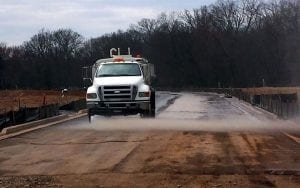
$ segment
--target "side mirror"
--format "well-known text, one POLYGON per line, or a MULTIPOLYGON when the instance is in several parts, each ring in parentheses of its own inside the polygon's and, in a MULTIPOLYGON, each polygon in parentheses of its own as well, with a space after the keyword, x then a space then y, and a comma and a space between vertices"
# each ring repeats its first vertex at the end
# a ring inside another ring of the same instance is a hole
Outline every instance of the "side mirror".
POLYGON ((94 83, 93 82, 91 78, 83 78, 84 86, 84 87, 89 86, 90 86, 94 83))
POLYGON ((93 76, 95 71, 95 67, 93 66, 84 66, 86 67, 82 67, 82 73, 83 81, 83 85, 84 87, 92 85, 93 80, 92 79, 93 76))
POLYGON ((152 79, 156 78, 156 76, 154 66, 153 64, 150 64, 150 74, 152 79))

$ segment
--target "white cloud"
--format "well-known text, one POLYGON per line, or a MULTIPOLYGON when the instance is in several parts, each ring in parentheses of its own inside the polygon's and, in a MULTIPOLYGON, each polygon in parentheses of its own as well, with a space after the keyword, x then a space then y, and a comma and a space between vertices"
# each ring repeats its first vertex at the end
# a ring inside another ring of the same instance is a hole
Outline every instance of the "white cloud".
POLYGON ((17 45, 22 43, 23 41, 28 40, 42 28, 53 30, 60 28, 70 28, 88 38, 99 36, 105 33, 115 31, 119 29, 126 29, 130 24, 134 24, 142 18, 154 18, 163 11, 172 11, 196 8, 201 5, 214 2, 214 0, 199 1, 193 0, 187 0, 183 1, 177 0, 166 0, 162 1, 156 0, 102 0, 20 0, 0 0, 0 41, 6 42, 11 45, 17 45))

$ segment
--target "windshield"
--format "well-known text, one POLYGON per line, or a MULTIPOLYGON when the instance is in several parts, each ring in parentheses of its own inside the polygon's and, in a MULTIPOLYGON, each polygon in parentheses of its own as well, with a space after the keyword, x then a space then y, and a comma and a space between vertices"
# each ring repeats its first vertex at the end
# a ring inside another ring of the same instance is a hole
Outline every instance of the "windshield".
POLYGON ((141 76, 141 73, 139 65, 134 63, 116 63, 114 64, 105 64, 100 67, 97 72, 97 77, 102 77, 119 76, 141 76))

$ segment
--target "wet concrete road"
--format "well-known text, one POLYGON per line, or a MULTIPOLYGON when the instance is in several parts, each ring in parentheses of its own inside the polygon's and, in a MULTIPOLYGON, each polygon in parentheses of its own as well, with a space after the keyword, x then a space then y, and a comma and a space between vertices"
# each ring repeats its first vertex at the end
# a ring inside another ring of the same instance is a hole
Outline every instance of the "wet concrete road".
POLYGON ((273 115, 243 102, 235 98, 226 98, 222 95, 210 93, 181 93, 174 95, 161 92, 157 97, 158 114, 156 119, 141 119, 137 116, 104 118, 99 116, 94 116, 90 125, 85 117, 59 125, 39 130, 1 141, 0 146, 0 187, 30 186, 37 187, 51 186, 58 187, 184 187, 300 187, 300 146, 299 141, 300 125, 291 121, 279 120, 273 115), (178 96, 176 100, 171 100, 178 96))

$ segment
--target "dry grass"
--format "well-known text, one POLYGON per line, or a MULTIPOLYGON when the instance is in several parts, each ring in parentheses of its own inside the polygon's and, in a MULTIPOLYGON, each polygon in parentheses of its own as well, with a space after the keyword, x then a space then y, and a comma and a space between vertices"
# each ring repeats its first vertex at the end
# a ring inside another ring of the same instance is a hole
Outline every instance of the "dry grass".
POLYGON ((85 91, 70 91, 63 96, 62 95, 61 91, 38 90, 3 90, 1 91, 0 92, 0 113, 2 112, 14 110, 15 111, 19 109, 21 107, 38 107, 51 104, 57 104, 61 105, 66 104, 70 102, 85 98, 85 91))

